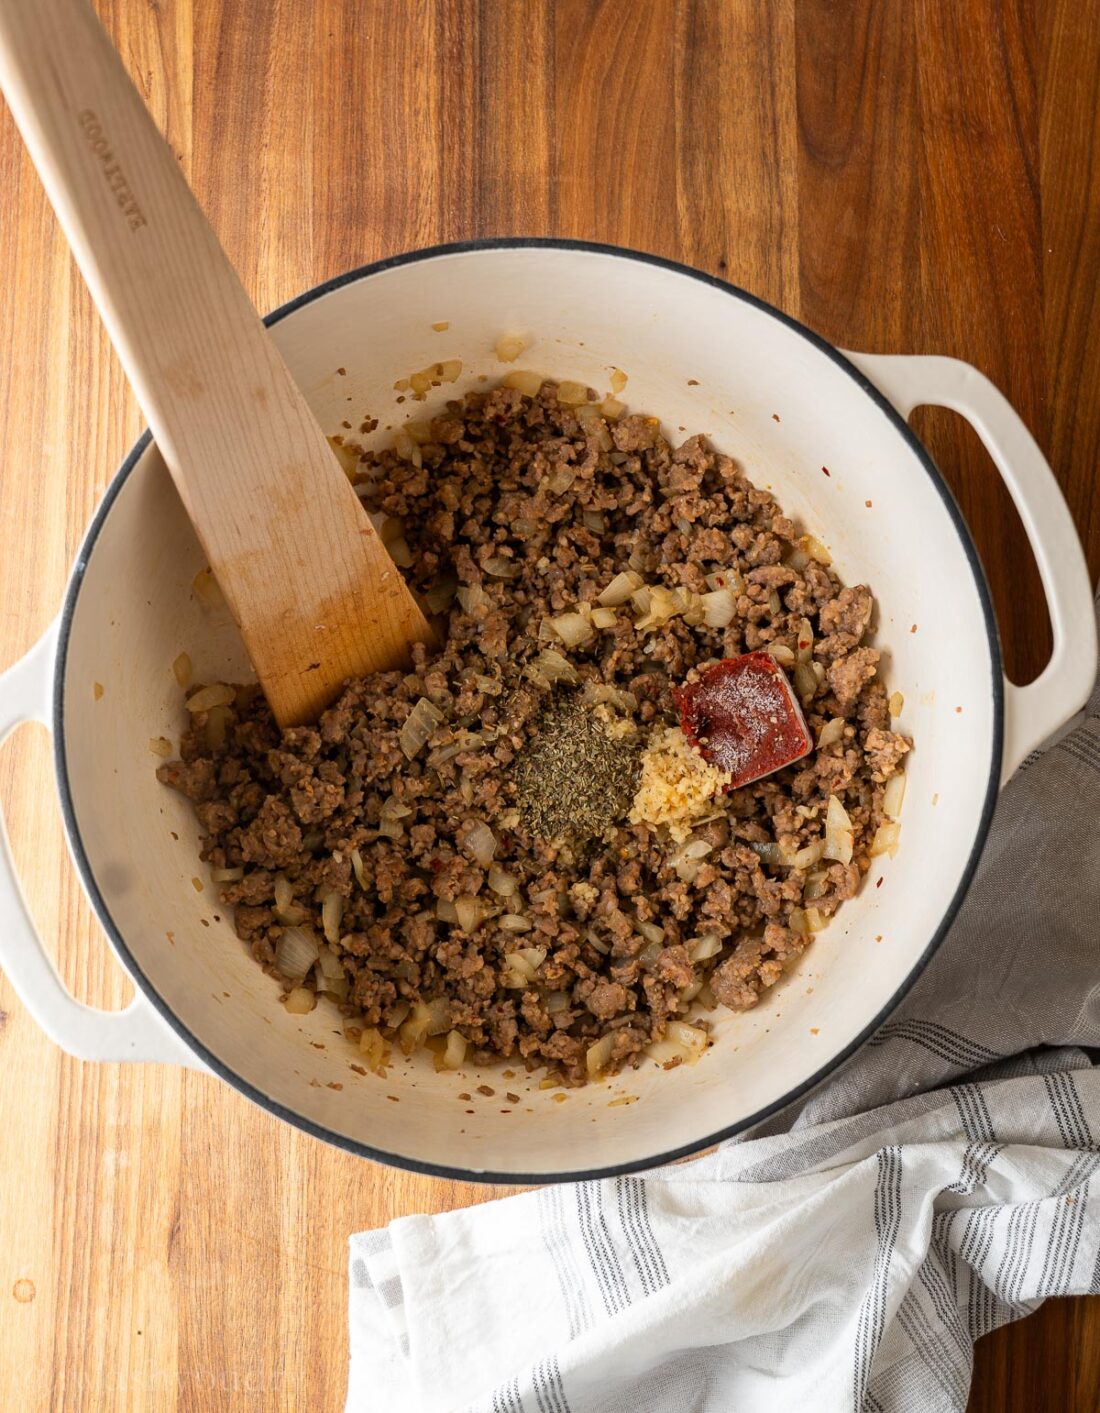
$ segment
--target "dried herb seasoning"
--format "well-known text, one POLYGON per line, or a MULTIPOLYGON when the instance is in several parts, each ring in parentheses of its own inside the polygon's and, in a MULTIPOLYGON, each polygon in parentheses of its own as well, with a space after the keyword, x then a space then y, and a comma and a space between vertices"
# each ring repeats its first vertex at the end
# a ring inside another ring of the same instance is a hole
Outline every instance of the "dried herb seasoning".
POLYGON ((513 765, 513 786, 521 820, 530 831, 543 839, 562 842, 576 848, 603 836, 626 818, 639 783, 641 736, 615 737, 591 705, 582 701, 578 693, 557 692, 540 715, 534 735, 513 765))

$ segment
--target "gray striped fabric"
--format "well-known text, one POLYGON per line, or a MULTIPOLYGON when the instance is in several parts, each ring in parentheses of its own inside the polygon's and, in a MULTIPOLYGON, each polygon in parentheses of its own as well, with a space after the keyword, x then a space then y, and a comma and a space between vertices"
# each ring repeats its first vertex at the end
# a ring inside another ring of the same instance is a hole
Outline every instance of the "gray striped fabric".
POLYGON ((1004 792, 982 867, 951 935, 899 1011, 836 1076, 793 1108, 705 1158, 636 1178, 545 1189, 437 1218, 409 1218, 351 1239, 349 1413, 405 1408, 412 1413, 715 1413, 813 1409, 849 1413, 931 1413, 965 1409, 975 1339, 1057 1295, 1100 1291, 1100 1016, 1100 695, 1094 693, 1086 720, 1023 770, 1004 792))

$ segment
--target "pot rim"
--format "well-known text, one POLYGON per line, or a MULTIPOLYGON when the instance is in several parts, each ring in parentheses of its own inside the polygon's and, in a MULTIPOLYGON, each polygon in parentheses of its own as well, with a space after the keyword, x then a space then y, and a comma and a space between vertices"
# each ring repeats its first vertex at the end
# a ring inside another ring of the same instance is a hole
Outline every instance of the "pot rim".
POLYGON ((64 726, 66 664, 73 621, 87 565, 115 499, 153 439, 146 428, 112 478, 86 532, 63 598, 55 660, 52 721, 54 761, 63 822, 80 879, 103 929, 130 976, 157 1013, 214 1074, 270 1113, 319 1139, 355 1155, 401 1169, 447 1179, 513 1186, 593 1180, 647 1171, 697 1153, 753 1127, 809 1093, 844 1064, 892 1014, 934 956, 956 916, 971 883, 986 842, 998 794, 1004 738, 1004 678, 999 633, 988 586, 969 528, 944 478, 921 441, 885 396, 832 344, 792 316, 734 284, 665 257, 611 244, 547 237, 488 237, 419 248, 363 265, 319 283, 263 316, 268 328, 331 292, 394 268, 452 255, 516 249, 572 251, 621 258, 690 278, 773 317, 801 337, 848 375, 887 419, 931 479, 964 550, 982 610, 991 658, 993 711, 989 775, 979 825, 960 881, 927 945, 896 991, 850 1042, 780 1098, 728 1126, 679 1147, 644 1158, 597 1168, 578 1168, 565 1172, 507 1172, 462 1167, 412 1158, 351 1139, 284 1106, 241 1077, 203 1045, 149 981, 115 923, 98 886, 81 837, 68 775, 64 726))

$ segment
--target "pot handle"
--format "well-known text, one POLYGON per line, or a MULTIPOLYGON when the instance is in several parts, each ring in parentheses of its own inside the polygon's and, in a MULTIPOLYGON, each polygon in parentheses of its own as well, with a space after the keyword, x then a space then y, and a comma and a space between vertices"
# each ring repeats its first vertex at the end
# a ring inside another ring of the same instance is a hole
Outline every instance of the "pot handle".
POLYGON ((973 426, 1001 475, 1024 525, 1041 577, 1053 634, 1053 651, 1043 674, 1023 688, 1005 680, 1005 728, 1001 784, 1005 783, 1025 758, 1071 719, 1086 702, 1097 672, 1097 632, 1092 588, 1079 538, 1054 474, 1020 416, 994 384, 969 363, 945 356, 875 355, 848 353, 848 357, 905 418, 919 405, 938 405, 959 412, 973 426))
MULTIPOLYGON (((139 989, 128 1006, 118 1011, 105 1011, 82 1004, 67 991, 35 928, 16 873, 4 821, 0 816, 0 967, 29 1014, 56 1045, 76 1058, 91 1061, 158 1061, 204 1070, 205 1066, 160 1018, 139 989)), ((56 621, 21 660, 0 676, 0 741, 23 721, 36 720, 50 727, 52 683, 58 628, 56 621)))

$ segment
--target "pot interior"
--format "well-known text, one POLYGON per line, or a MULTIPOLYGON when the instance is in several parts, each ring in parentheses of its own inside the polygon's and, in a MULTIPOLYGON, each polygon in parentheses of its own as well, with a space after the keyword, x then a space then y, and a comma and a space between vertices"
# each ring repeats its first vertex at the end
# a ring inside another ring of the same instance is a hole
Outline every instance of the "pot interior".
POLYGON ((411 416, 430 416, 447 398, 507 372, 493 354, 500 334, 522 332, 532 343, 514 366, 607 388, 612 366, 627 372, 627 405, 660 416, 673 442, 699 430, 742 463, 756 484, 772 488, 786 511, 828 545, 844 582, 870 584, 878 603, 874 637, 890 687, 905 694, 901 728, 914 738, 899 855, 876 860, 861 892, 815 940, 797 967, 748 1014, 714 1011, 716 1043, 699 1064, 665 1073, 652 1064, 579 1091, 542 1090, 520 1065, 437 1075, 429 1055, 399 1056, 385 1079, 351 1069, 359 1060, 326 1002, 307 1017, 290 1017, 277 1002, 278 989, 238 941, 198 855, 198 829, 188 802, 156 782, 151 737, 178 737, 185 716, 170 665, 186 649, 201 680, 250 677, 234 625, 203 607, 191 584, 205 560, 156 449, 149 446, 117 483, 88 548, 62 667, 62 751, 71 797, 71 824, 86 859, 86 877, 132 966, 193 1042, 254 1094, 333 1138, 406 1163, 516 1177, 548 1177, 648 1163, 703 1143, 777 1104, 826 1069, 884 1011, 921 964, 968 873, 995 769, 994 657, 975 563, 921 455, 838 360, 773 313, 677 269, 592 249, 508 246, 441 253, 374 271, 303 303, 276 324, 274 335, 327 432, 377 416, 379 440, 411 416), (419 403, 397 404, 394 380, 447 357, 463 360, 460 381, 419 403))

